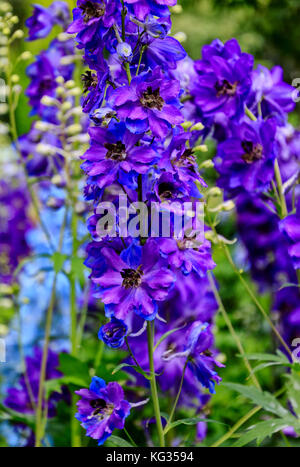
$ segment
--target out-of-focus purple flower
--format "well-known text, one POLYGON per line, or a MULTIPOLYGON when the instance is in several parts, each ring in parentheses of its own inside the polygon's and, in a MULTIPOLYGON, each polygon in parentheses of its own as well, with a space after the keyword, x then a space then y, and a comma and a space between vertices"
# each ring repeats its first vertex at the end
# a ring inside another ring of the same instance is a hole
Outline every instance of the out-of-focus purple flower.
POLYGON ((150 164, 157 160, 157 155, 151 147, 146 145, 136 146, 141 137, 140 135, 135 135, 129 132, 123 123, 112 125, 109 130, 98 127, 93 127, 89 129, 91 140, 91 146, 82 158, 85 160, 82 167, 88 176, 93 177, 99 187, 102 188, 111 184, 117 180, 121 172, 129 173, 133 171, 140 174, 145 174, 149 169, 150 164))
POLYGON ((213 369, 215 365, 219 367, 224 367, 224 365, 214 359, 209 350, 212 346, 213 342, 213 336, 209 328, 208 324, 197 321, 195 321, 191 326, 187 333, 187 349, 189 357, 188 365, 195 376, 204 387, 208 388, 210 393, 215 393, 215 382, 219 383, 221 379, 213 369))
POLYGON ((245 245, 253 279, 257 282, 262 289, 270 288, 277 284, 279 288, 284 281, 288 282, 292 280, 293 269, 287 252, 288 242, 280 231, 279 226, 278 217, 269 210, 261 199, 255 195, 243 194, 238 196, 236 203, 238 218, 238 230, 242 241, 245 245))
POLYGON ((59 24, 65 29, 67 25, 70 20, 70 14, 68 5, 64 2, 60 1, 55 1, 47 8, 40 5, 34 4, 34 11, 32 16, 26 20, 26 25, 29 30, 29 40, 34 40, 47 37, 50 32, 55 24, 59 24))
POLYGON ((255 114, 258 114, 258 109, 257 107, 260 102, 260 104, 263 119, 264 118, 272 116, 278 117, 278 121, 282 123, 286 122, 287 114, 295 109, 295 103, 292 98, 292 94, 295 88, 283 81, 283 71, 281 67, 276 66, 270 70, 263 66, 259 65, 252 75, 252 92, 255 94, 252 96, 253 102, 251 108, 255 114))
POLYGON ((147 73, 142 73, 138 76, 132 79, 130 86, 122 86, 114 91, 109 99, 109 103, 117 112, 118 117, 125 121, 127 128, 132 132, 138 134, 151 130, 154 136, 161 138, 165 137, 172 125, 176 125, 183 122, 183 118, 178 108, 179 104, 178 98, 180 87, 179 82, 164 78, 159 67, 152 71, 147 73))
POLYGON ((121 13, 121 3, 117 0, 77 0, 77 7, 73 11, 73 21, 66 32, 72 34, 76 33, 76 39, 80 45, 90 48, 94 46, 99 46, 103 37, 113 25, 121 13))
MULTIPOLYGON (((35 407, 38 401, 39 385, 42 357, 42 352, 40 348, 35 348, 33 357, 26 357, 26 372, 27 376, 21 376, 19 381, 18 388, 9 388, 7 392, 9 394, 4 401, 4 405, 17 412, 30 415, 35 413, 35 407)), ((58 355, 50 350, 48 356, 45 381, 47 381, 59 378, 63 375, 57 370, 59 363, 58 355)), ((62 396, 57 393, 53 393, 47 401, 48 413, 48 417, 54 417, 56 412, 55 407, 56 403, 62 396)), ((43 401, 43 407, 45 407, 45 401, 43 401)))
POLYGON ((159 260, 159 254, 156 242, 152 239, 148 239, 145 245, 142 247, 135 245, 128 249, 123 251, 120 256, 111 249, 103 248, 102 253, 105 258, 107 265, 107 270, 101 277, 93 279, 93 282, 100 286, 99 295, 105 305, 107 313, 114 316, 118 319, 125 320, 128 314, 135 312, 143 318, 147 320, 154 320, 158 309, 157 302, 165 300, 167 297, 170 289, 174 283, 175 278, 171 271, 162 266, 159 260))
POLYGON ((252 192, 261 192, 267 189, 274 173, 274 160, 276 156, 276 146, 274 140, 276 132, 276 122, 273 120, 264 121, 260 119, 256 121, 249 123, 245 121, 239 124, 232 124, 232 136, 218 146, 217 154, 215 160, 215 166, 220 175, 218 183, 228 193, 233 196, 243 191, 252 192))
POLYGON ((80 421, 82 426, 86 431, 86 435, 97 440, 99 445, 102 445, 112 434, 115 429, 123 429, 125 425, 125 418, 129 415, 131 406, 129 402, 124 399, 124 393, 122 387, 116 382, 109 382, 107 385, 104 380, 98 377, 93 377, 91 384, 89 389, 82 389, 76 392, 81 398, 77 404, 78 412, 75 417, 80 421))
POLYGON ((56 112, 51 107, 46 107, 41 103, 41 99, 45 96, 54 97, 57 85, 56 78, 61 75, 66 81, 71 79, 73 73, 74 65, 61 65, 60 62, 63 57, 74 53, 74 45, 72 40, 61 42, 55 38, 51 43, 47 51, 43 51, 37 56, 37 60, 27 68, 27 73, 31 81, 26 91, 26 94, 29 98, 29 103, 32 108, 32 114, 36 114, 48 121, 52 122, 56 122, 56 112))
POLYGON ((135 15, 138 19, 143 20, 150 14, 160 17, 169 15, 169 9, 168 7, 176 5, 177 0, 126 0, 125 2, 130 8, 131 6, 135 15))
POLYGON ((208 270, 212 269, 216 266, 211 256, 211 246, 209 240, 204 240, 203 244, 198 244, 192 239, 185 238, 181 240, 177 240, 170 238, 159 239, 160 252, 163 257, 168 259, 169 265, 177 269, 180 268, 183 274, 187 275, 194 271, 202 277, 204 277, 208 270))
POLYGON ((127 325, 123 321, 119 320, 112 316, 110 322, 101 327, 99 333, 99 338, 109 347, 114 348, 118 348, 122 346, 124 342, 128 329, 127 325))
POLYGON ((288 253, 292 259, 295 269, 300 269, 300 199, 297 206, 296 213, 288 216, 284 219, 280 221, 280 230, 286 234, 290 241, 290 245, 288 249, 288 253))
POLYGON ((20 261, 29 254, 30 250, 26 240, 26 233, 33 226, 28 214, 28 197, 25 186, 18 180, 13 180, 10 184, 1 179, 0 186, 0 211, 1 215, 0 228, 0 282, 5 283, 11 283, 13 279, 13 274, 20 261))
POLYGON ((253 66, 253 57, 247 53, 242 53, 239 45, 235 38, 223 44, 220 40, 213 41, 210 45, 204 46, 202 52, 202 60, 195 62, 195 68, 198 74, 197 80, 192 84, 191 93, 197 106, 201 109, 205 116, 214 116, 221 111, 229 117, 234 117, 242 114, 244 110, 244 105, 249 95, 251 87, 251 74, 253 66))

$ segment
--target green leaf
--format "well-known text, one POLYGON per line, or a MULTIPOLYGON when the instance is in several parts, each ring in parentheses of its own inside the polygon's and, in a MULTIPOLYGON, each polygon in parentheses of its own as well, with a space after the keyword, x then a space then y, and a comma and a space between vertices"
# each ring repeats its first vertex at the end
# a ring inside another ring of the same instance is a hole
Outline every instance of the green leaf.
POLYGON ((63 268, 64 264, 68 257, 68 256, 59 252, 55 252, 52 256, 51 258, 53 262, 53 265, 55 273, 59 273, 63 268))
POLYGON ((284 417, 290 414, 279 402, 273 395, 268 392, 264 392, 260 390, 253 386, 247 386, 239 384, 233 383, 222 383, 228 388, 238 392, 250 400, 257 405, 263 407, 267 411, 272 413, 278 416, 284 417))
POLYGON ((288 358, 281 352, 277 355, 265 353, 255 353, 251 354, 239 355, 241 358, 245 357, 249 360, 254 360, 270 362, 276 362, 284 364, 289 363, 289 362, 288 358))
POLYGON ((182 329, 187 325, 185 323, 183 326, 173 329, 169 331, 164 334, 163 334, 154 347, 154 352, 162 342, 168 337, 175 332, 182 329))
POLYGON ((75 384, 79 386, 83 386, 86 387, 90 385, 91 377, 90 379, 89 369, 88 365, 84 362, 81 361, 77 358, 66 353, 60 353, 59 358, 60 364, 58 370, 62 372, 65 377, 63 379, 66 384, 75 384))
POLYGON ((83 286, 85 282, 85 277, 84 273, 85 267, 83 263, 84 259, 76 256, 71 258, 71 273, 75 279, 76 279, 80 282, 81 286, 83 286))
POLYGON ((200 422, 211 423, 215 423, 223 425, 226 425, 223 423, 215 420, 204 418, 199 417, 195 417, 193 418, 187 418, 179 420, 173 422, 165 429, 164 434, 166 434, 172 429, 175 427, 183 424, 184 425, 194 425, 200 422))
POLYGON ((19 413, 12 410, 8 408, 1 404, 0 405, 0 419, 2 420, 6 420, 15 423, 22 423, 28 426, 33 430, 35 429, 35 418, 32 416, 19 414, 19 413))
POLYGON ((117 436, 112 435, 106 442, 105 445, 107 447, 133 447, 129 442, 117 436))
MULTIPOLYGON (((275 366, 277 366, 284 365, 280 362, 267 362, 256 366, 251 372, 251 373, 248 378, 253 374, 259 371, 268 367, 275 366)), ((285 364, 284 366, 286 366, 285 364)))
POLYGON ((242 435, 238 441, 232 446, 236 447, 241 447, 251 442, 256 439, 258 445, 267 437, 269 437, 274 434, 289 426, 293 423, 292 417, 290 416, 285 418, 279 419, 273 419, 261 422, 257 424, 252 426, 246 433, 242 435))
POLYGON ((291 374, 287 375, 288 381, 288 398, 291 403, 296 414, 300 419, 300 375, 299 373, 292 370, 291 374))
POLYGON ((48 400, 52 393, 56 392, 61 394, 62 392, 62 385, 64 384, 64 380, 63 378, 59 378, 57 379, 53 379, 46 381, 45 382, 45 394, 46 400, 48 400))
POLYGON ((113 375, 124 368, 128 367, 132 368, 138 373, 143 375, 146 379, 150 380, 151 378, 149 374, 144 371, 141 367, 135 365, 125 364, 127 363, 123 363, 119 365, 113 370, 112 375, 113 375))

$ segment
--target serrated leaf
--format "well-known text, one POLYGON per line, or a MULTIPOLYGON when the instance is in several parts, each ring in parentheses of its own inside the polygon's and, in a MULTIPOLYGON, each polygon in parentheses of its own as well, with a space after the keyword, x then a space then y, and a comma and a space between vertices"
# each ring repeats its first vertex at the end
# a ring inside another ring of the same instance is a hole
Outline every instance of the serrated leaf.
POLYGON ((173 422, 165 429, 164 434, 166 434, 172 429, 182 424, 185 425, 195 425, 200 422, 211 423, 215 423, 223 425, 225 425, 224 423, 214 420, 201 417, 194 417, 192 418, 187 418, 179 420, 173 422))
POLYGON ((127 441, 117 436, 112 435, 106 442, 105 445, 107 447, 128 447, 132 448, 133 446, 127 441))
POLYGON ((128 367, 132 368, 138 373, 143 375, 146 379, 150 380, 151 378, 148 373, 145 372, 142 368, 137 366, 138 365, 132 365, 124 363, 123 363, 119 365, 113 370, 112 375, 113 375, 124 368, 128 367))
POLYGON ((278 419, 273 419, 261 422, 257 424, 252 426, 247 432, 240 437, 238 441, 234 443, 233 447, 241 447, 246 445, 255 440, 257 440, 258 446, 266 438, 291 425, 293 421, 291 416, 286 418, 278 419))
POLYGON ((290 414, 280 403, 273 395, 268 392, 264 392, 260 390, 253 386, 247 386, 239 384, 233 383, 222 383, 227 387, 233 390, 238 392, 250 400, 257 405, 263 407, 267 411, 272 413, 278 416, 284 417, 290 414))
POLYGON ((264 353, 254 353, 250 354, 239 355, 241 358, 245 357, 249 360, 253 360, 271 362, 276 362, 284 364, 285 363, 289 363, 289 361, 287 357, 282 353, 278 354, 279 355, 264 353))

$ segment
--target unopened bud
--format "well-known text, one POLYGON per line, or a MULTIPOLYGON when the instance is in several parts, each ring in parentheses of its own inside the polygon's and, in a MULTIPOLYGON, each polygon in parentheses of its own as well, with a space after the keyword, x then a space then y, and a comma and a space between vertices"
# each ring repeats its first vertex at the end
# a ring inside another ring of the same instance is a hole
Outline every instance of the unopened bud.
POLYGON ((81 132, 82 130, 82 126, 79 124, 74 124, 70 126, 65 130, 67 130, 67 134, 70 136, 76 135, 77 134, 81 132))
POLYGON ((191 131, 201 131, 205 128, 203 124, 200 122, 196 123, 195 126, 194 124, 190 130, 191 131))
POLYGON ((193 123, 189 121, 186 121, 181 124, 181 125, 184 130, 188 130, 193 124, 193 123))
POLYGON ((31 59, 32 57, 32 53, 28 51, 26 51, 22 53, 20 57, 21 60, 26 61, 31 59))
POLYGON ((204 152, 208 152, 208 149, 207 145, 199 145, 194 148, 195 151, 204 152))
POLYGON ((187 35, 183 32, 179 32, 177 33, 173 36, 173 37, 179 41, 180 43, 184 43, 187 39, 187 35))
POLYGON ((211 160, 207 160, 203 162, 202 162, 199 167, 201 169, 206 169, 213 168, 214 166, 214 162, 211 160))
POLYGON ((218 187, 213 187, 208 191, 207 195, 210 196, 216 197, 217 196, 221 196, 222 194, 222 190, 218 187))

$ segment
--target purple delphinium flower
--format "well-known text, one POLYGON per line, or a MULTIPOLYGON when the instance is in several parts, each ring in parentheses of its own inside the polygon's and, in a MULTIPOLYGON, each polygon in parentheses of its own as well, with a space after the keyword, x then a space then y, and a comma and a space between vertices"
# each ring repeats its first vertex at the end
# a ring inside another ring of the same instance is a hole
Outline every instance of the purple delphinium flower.
POLYGON ((11 283, 14 279, 13 274, 20 261, 30 253, 30 250, 26 240, 26 234, 33 226, 28 214, 28 195, 25 187, 22 181, 18 180, 13 180, 9 183, 1 179, 0 186, 0 210, 1 214, 0 231, 0 283, 11 283))
POLYGON ((72 34, 76 33, 76 39, 80 45, 91 49, 94 46, 99 46, 99 43, 103 37, 113 25, 118 17, 120 17, 121 9, 121 3, 117 0, 77 0, 77 7, 73 11, 73 21, 66 32, 72 34))
MULTIPOLYGON (((42 357, 42 350, 38 348, 34 348, 34 356, 26 358, 26 362, 27 376, 21 376, 18 384, 19 388, 9 388, 7 392, 9 394, 4 401, 4 405, 17 412, 30 415, 35 413, 34 403, 36 405, 38 401, 39 385, 41 367, 42 357)), ((45 381, 47 381, 59 378, 63 375, 57 370, 59 363, 58 355, 50 350, 48 356, 45 381)), ((47 401, 48 413, 48 417, 54 417, 56 412, 55 407, 56 403, 62 396, 57 393, 53 393, 47 401)), ((43 401, 43 407, 47 404, 43 401)))
POLYGON ((112 316, 110 322, 101 327, 99 333, 98 337, 109 347, 114 348, 118 348, 122 346, 124 342, 128 329, 127 325, 123 321, 119 320, 112 316))
POLYGON ((99 445, 102 445, 112 434, 115 429, 123 429, 125 425, 125 418, 129 415, 131 406, 129 402, 124 399, 124 393, 122 387, 116 382, 109 382, 107 385, 104 380, 98 377, 93 377, 91 384, 89 389, 81 389, 75 393, 81 397, 77 404, 78 412, 75 417, 80 421, 82 426, 86 431, 86 435, 97 440, 99 445))
POLYGON ((56 1, 51 4, 49 8, 46 8, 40 5, 34 4, 34 11, 32 16, 26 20, 26 25, 29 30, 29 40, 34 40, 47 37, 50 32, 55 24, 59 24, 64 28, 66 27, 70 19, 70 14, 68 5, 64 2, 60 1, 56 1))
POLYGON ((115 90, 111 95, 109 102, 112 107, 116 110, 118 117, 125 121, 127 128, 134 133, 144 133, 150 129, 155 137, 164 138, 167 134, 172 125, 177 125, 183 122, 183 118, 178 108, 179 104, 178 97, 180 89, 180 85, 178 81, 164 78, 159 67, 156 67, 153 71, 141 74, 133 78, 129 86, 123 86, 115 90))
POLYGON ((253 66, 253 58, 250 54, 242 53, 238 43, 234 38, 223 45, 221 41, 217 40, 213 41, 212 44, 204 47, 202 53, 202 60, 195 62, 195 68, 198 74, 196 81, 192 84, 191 93, 197 106, 199 106, 205 116, 210 116, 221 112, 225 114, 229 117, 234 117, 242 114, 244 110, 244 105, 249 95, 251 87, 251 74, 253 66))
POLYGON ((260 64, 252 75, 252 81, 253 103, 251 104, 251 108, 256 115, 258 111, 257 107, 260 102, 260 106, 263 118, 274 116, 278 116, 277 121, 282 124, 286 122, 287 118, 287 114, 295 109, 295 103, 292 98, 292 94, 295 88, 283 81, 283 71, 281 67, 276 66, 270 70, 260 64))
POLYGON ((233 196, 243 191, 254 192, 261 192, 267 189, 274 173, 274 160, 276 156, 276 146, 274 142, 276 131, 276 122, 273 120, 264 121, 260 119, 250 123, 244 121, 239 124, 232 124, 232 136, 219 145, 215 159, 215 166, 220 175, 218 183, 226 192, 233 196))
POLYGON ((147 320, 154 320, 158 308, 157 301, 162 301, 166 299, 170 289, 174 283, 175 278, 171 271, 161 265, 157 244, 153 239, 148 239, 144 246, 132 245, 132 251, 129 249, 123 251, 120 256, 111 249, 103 248, 102 253, 105 258, 107 265, 107 270, 101 277, 92 279, 94 283, 100 286, 99 295, 106 307, 106 311, 109 315, 113 315, 118 319, 126 319, 127 315, 134 312, 141 316, 147 320))
POLYGON ((83 157, 85 161, 82 166, 87 175, 94 178, 100 188, 110 185, 117 180, 121 172, 129 173, 133 171, 140 174, 144 174, 150 169, 150 164, 156 161, 157 155, 151 147, 144 145, 136 146, 142 135, 135 135, 129 132, 123 123, 112 126, 108 129, 97 127, 93 127, 88 130, 91 137, 91 146, 83 157))
POLYGON ((197 321, 195 321, 191 326, 187 333, 187 349, 189 357, 188 365, 191 370, 197 379, 204 387, 208 388, 210 393, 215 393, 215 382, 219 383, 221 379, 214 370, 214 366, 223 367, 225 366, 214 359, 208 349, 212 348, 213 340, 213 336, 208 324, 197 321))
POLYGON ((187 275, 194 271, 202 277, 204 277, 208 270, 213 269, 216 265, 212 259, 211 254, 211 243, 207 240, 199 244, 193 239, 185 238, 178 240, 170 238, 164 238, 158 240, 161 255, 168 260, 169 265, 177 269, 180 268, 183 274, 187 275))
POLYGON ((27 68, 27 73, 31 81, 26 91, 26 94, 29 98, 29 103, 32 108, 31 114, 37 114, 46 120, 54 123, 56 120, 56 109, 44 106, 41 102, 41 99, 45 96, 54 97, 57 86, 56 78, 61 75, 66 81, 71 80, 74 68, 74 65, 61 65, 60 62, 63 57, 74 53, 74 45, 72 40, 61 42, 55 38, 51 43, 47 51, 43 51, 37 56, 37 60, 27 68))
POLYGON ((284 219, 279 222, 280 230, 286 234, 290 242, 290 245, 288 249, 288 253, 292 259, 295 269, 300 269, 300 199, 297 206, 296 213, 288 216, 284 219))
POLYGON ((271 288, 276 284, 280 287, 283 282, 288 282, 293 280, 293 270, 291 262, 288 256, 288 242, 284 235, 280 232, 279 227, 278 216, 270 211, 264 203, 264 200, 254 195, 244 194, 240 194, 237 199, 236 203, 237 213, 237 221, 238 231, 241 239, 246 248, 252 277, 259 285, 261 289, 271 288))
POLYGON ((138 19, 143 20, 150 14, 160 17, 169 15, 169 9, 168 7, 176 5, 177 0, 126 0, 125 3, 132 8, 135 15, 138 19))

